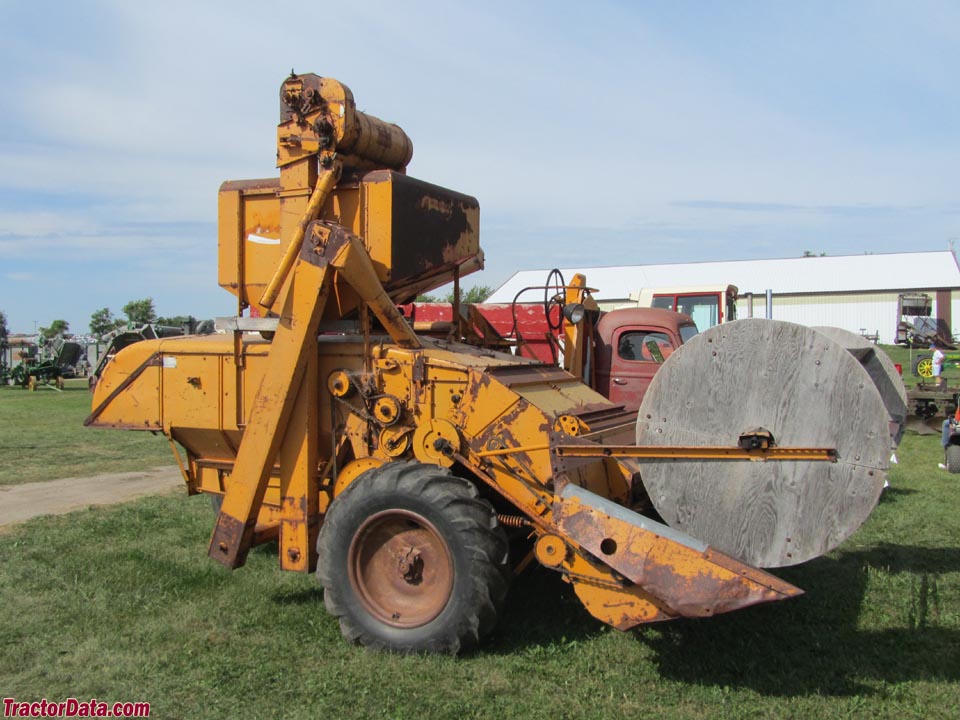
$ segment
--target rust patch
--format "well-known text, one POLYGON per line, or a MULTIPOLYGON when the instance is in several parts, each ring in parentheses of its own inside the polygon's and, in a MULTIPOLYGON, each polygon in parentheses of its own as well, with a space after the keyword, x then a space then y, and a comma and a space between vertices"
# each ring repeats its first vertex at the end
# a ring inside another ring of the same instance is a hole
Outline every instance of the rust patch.
POLYGON ((779 595, 786 597, 791 597, 803 594, 802 590, 771 574, 757 569, 711 547, 705 551, 704 558, 713 564, 738 574, 768 588, 779 595))
POLYGON ((758 586, 731 575, 725 577, 709 568, 707 558, 702 570, 694 575, 682 575, 675 566, 652 561, 648 558, 640 571, 643 577, 642 587, 651 593, 666 600, 674 611, 684 617, 705 617, 747 607, 754 604, 782 599, 780 595, 763 586, 758 586))
MULTIPOLYGON (((455 265, 470 248, 463 245, 462 240, 473 235, 468 215, 479 212, 479 204, 475 198, 420 181, 405 175, 395 175, 390 179, 393 191, 392 214, 393 239, 392 278, 414 277, 425 270, 455 265)), ((477 245, 475 237, 469 245, 477 245)))
POLYGON ((426 370, 425 355, 421 352, 416 352, 412 367, 412 382, 416 385, 423 383, 426 375, 426 370))
POLYGON ((220 192, 238 191, 244 194, 254 191, 279 191, 281 187, 279 176, 275 178, 256 179, 227 181, 223 182, 220 187, 220 192))
POLYGON ((315 220, 310 223, 306 230, 300 252, 300 259, 317 267, 326 267, 341 249, 350 242, 353 236, 348 229, 339 224, 321 220, 315 220))
POLYGON ((208 550, 208 556, 231 569, 241 567, 245 562, 246 557, 256 526, 256 516, 245 524, 238 519, 221 512, 218 518, 208 550))
POLYGON ((589 552, 599 560, 638 585, 677 615, 688 617, 705 617, 746 607, 760 603, 784 599, 801 594, 801 590, 769 574, 741 563, 708 547, 704 549, 687 545, 623 519, 615 518, 574 500, 560 502, 554 513, 554 520, 559 531, 589 552))

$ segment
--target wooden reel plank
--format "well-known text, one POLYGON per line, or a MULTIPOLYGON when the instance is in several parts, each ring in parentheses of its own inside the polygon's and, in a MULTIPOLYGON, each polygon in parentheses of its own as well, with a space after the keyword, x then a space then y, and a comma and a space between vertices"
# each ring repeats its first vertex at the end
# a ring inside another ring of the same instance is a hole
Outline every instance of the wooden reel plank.
POLYGON ((741 434, 760 427, 770 431, 779 447, 835 447, 839 461, 640 461, 642 481, 654 506, 666 523, 756 567, 775 567, 797 564, 826 553, 852 534, 872 512, 882 490, 891 451, 887 412, 871 378, 852 355, 831 339, 806 327, 775 320, 747 319, 711 328, 674 353, 656 375, 641 405, 637 426, 637 445, 736 446, 741 434))
POLYGON ((889 415, 892 447, 897 447, 902 439, 908 414, 908 404, 906 388, 900 374, 886 352, 865 338, 853 332, 835 327, 819 326, 811 328, 832 339, 853 354, 868 373, 878 390, 889 415))

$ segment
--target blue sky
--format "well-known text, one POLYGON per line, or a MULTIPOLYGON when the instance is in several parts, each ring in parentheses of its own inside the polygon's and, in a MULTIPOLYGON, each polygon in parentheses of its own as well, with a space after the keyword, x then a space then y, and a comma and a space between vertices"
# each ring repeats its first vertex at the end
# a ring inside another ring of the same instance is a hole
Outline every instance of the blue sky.
POLYGON ((360 108, 401 125, 414 141, 413 175, 478 197, 481 207, 481 236, 488 267, 464 283, 497 286, 517 269, 800 256, 805 250, 832 255, 943 249, 960 234, 960 134, 960 4, 949 2, 692 3, 688 2, 499 3, 419 2, 320 3, 276 9, 264 2, 0 2, 0 78, 0 305, 13 332, 28 332, 61 317, 82 333, 93 311, 151 295, 160 315, 218 316, 234 312, 233 298, 216 285, 216 192, 223 180, 272 176, 278 86, 290 69, 335 77, 351 87, 360 108))

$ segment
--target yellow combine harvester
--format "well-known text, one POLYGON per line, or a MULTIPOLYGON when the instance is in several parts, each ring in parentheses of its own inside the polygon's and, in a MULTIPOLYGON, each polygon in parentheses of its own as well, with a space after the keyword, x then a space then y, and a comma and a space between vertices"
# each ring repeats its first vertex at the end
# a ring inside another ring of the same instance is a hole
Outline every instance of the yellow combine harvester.
POLYGON ((225 334, 141 342, 123 350, 107 365, 95 390, 90 426, 162 432, 187 452, 182 468, 189 492, 223 496, 208 554, 230 568, 240 567, 253 544, 277 539, 282 568, 318 574, 328 607, 349 640, 391 650, 455 652, 478 643, 495 626, 511 577, 535 561, 563 575, 592 616, 619 629, 679 617, 700 617, 797 595, 800 590, 755 567, 793 564, 826 552, 850 534, 868 515, 880 493, 890 445, 884 406, 864 370, 839 346, 784 323, 746 327, 750 342, 794 342, 784 352, 806 352, 802 360, 744 347, 732 324, 692 342, 704 352, 678 351, 662 368, 673 373, 671 386, 649 394, 637 419, 561 369, 505 354, 417 336, 395 306, 482 267, 477 200, 406 176, 413 145, 400 128, 358 111, 349 88, 329 78, 292 74, 283 84, 277 144, 280 179, 226 182, 219 193, 219 284, 238 297, 238 313, 225 334), (811 437, 803 436, 812 408, 839 416, 811 437), (672 400, 685 408, 679 427, 666 399, 692 375, 702 380, 672 400), (697 415, 730 433, 698 434, 697 415), (767 367, 744 368, 741 363, 756 356, 767 367), (711 383, 731 397, 714 403, 711 383))

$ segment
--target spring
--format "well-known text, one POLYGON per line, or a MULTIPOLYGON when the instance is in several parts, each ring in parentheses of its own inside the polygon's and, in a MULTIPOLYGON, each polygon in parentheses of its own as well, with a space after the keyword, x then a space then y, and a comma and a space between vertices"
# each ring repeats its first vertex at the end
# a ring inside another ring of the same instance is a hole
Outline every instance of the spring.
POLYGON ((532 526, 531 522, 522 516, 498 514, 497 517, 499 523, 504 526, 508 527, 519 528, 532 526))

